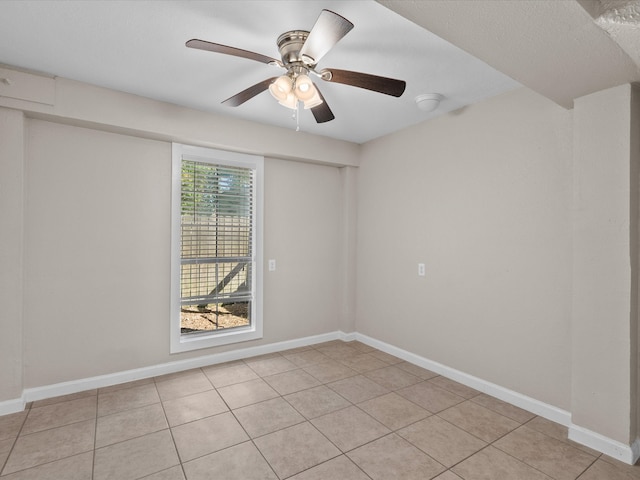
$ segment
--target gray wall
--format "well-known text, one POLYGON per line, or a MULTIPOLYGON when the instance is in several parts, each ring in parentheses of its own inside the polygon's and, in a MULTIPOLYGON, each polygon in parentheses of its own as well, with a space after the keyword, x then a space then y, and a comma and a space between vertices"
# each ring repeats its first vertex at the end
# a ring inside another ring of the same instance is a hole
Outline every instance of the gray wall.
MULTIPOLYGON (((169 356, 169 295, 171 148, 170 143, 31 119, 27 125, 26 189, 29 195, 25 212, 25 314, 24 329, 25 387, 35 387, 137 368, 235 348, 231 346, 169 356)), ((337 330, 339 285, 334 279, 339 269, 340 245, 341 182, 339 168, 267 158, 265 164, 265 257, 277 259, 278 271, 265 273, 264 302, 264 339, 245 343, 243 347, 298 338, 337 330)))
POLYGON ((364 145, 359 175, 358 204, 358 246, 357 331, 566 410, 570 409, 571 221, 571 112, 523 88, 364 145), (426 263, 426 277, 417 276, 417 263, 426 263))

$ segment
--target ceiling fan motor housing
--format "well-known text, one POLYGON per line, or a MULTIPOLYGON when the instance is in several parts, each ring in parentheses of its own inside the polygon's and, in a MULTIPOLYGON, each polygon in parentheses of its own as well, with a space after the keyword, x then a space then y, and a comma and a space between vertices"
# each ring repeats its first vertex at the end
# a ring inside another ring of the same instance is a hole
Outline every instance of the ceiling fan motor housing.
POLYGON ((292 66, 299 66, 304 67, 305 65, 300 55, 300 52, 309 34, 309 31, 297 30, 293 30, 284 33, 277 38, 277 43, 283 64, 288 69, 292 66))

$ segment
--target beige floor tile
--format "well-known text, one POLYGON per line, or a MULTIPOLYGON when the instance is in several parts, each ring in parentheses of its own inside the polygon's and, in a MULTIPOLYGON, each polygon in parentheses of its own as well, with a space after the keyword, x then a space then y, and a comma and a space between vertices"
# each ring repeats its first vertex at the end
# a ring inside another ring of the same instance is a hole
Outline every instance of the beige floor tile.
POLYGON ((333 443, 344 452, 348 451, 390 433, 390 430, 372 417, 368 415, 356 406, 352 406, 317 418, 310 422, 333 443))
POLYGON ((633 465, 629 465, 611 457, 607 455, 602 454, 598 459, 610 464, 630 475, 635 479, 640 479, 640 461, 633 465))
POLYGON ((11 451, 15 442, 15 438, 8 438, 0 441, 0 474, 1 472, 1 467, 3 466, 11 451))
POLYGON ((463 480, 463 479, 451 471, 450 470, 445 472, 444 472, 438 476, 433 479, 434 480, 463 480))
POLYGON ((438 374, 430 370, 423 368, 411 363, 404 361, 395 365, 396 367, 408 372, 424 380, 426 380, 438 376, 438 374))
POLYGON ((151 475, 147 476, 139 480, 185 480, 185 477, 183 473, 182 467, 178 465, 151 475))
POLYGON ((89 390, 66 395, 59 396, 41 400, 34 401, 31 407, 38 407, 50 405, 57 403, 66 402, 70 400, 75 400, 81 398, 95 396, 97 395, 97 389, 89 390))
POLYGON ((283 357, 279 355, 274 357, 258 360, 250 359, 246 361, 247 365, 256 373, 261 377, 266 376, 273 375, 298 368, 295 364, 283 357))
POLYGON ((395 434, 391 434, 349 452, 347 456, 370 476, 374 480, 400 479, 405 480, 422 480, 432 478, 445 470, 443 466, 417 448, 395 434))
POLYGON ((92 480, 93 466, 93 452, 88 452, 69 457, 8 475, 1 477, 4 480, 92 480))
POLYGON ((283 354, 284 357, 299 367, 305 367, 318 364, 325 363, 331 361, 331 358, 318 351, 314 349, 311 349, 306 351, 293 353, 287 352, 283 354))
POLYGON ((519 427, 519 423, 470 401, 466 401, 439 413, 440 417, 487 442, 492 442, 503 436, 509 432, 519 427))
POLYGON ((154 378, 152 377, 150 378, 141 379, 123 383, 121 383, 98 389, 98 394, 116 391, 119 390, 146 385, 155 383, 154 378))
POLYGON ((261 436, 305 421, 305 418, 299 413, 288 403, 280 397, 234 410, 233 413, 249 435, 253 438, 261 436))
POLYGON ((378 359, 383 361, 388 364, 392 365, 397 364, 404 362, 404 360, 390 354, 377 350, 373 350, 375 351, 370 352, 371 355, 378 359))
POLYGON ((228 411, 226 404, 215 390, 209 390, 207 391, 166 401, 163 405, 166 416, 170 426, 174 426, 211 416, 228 411))
POLYGON ((240 359, 224 362, 211 364, 201 368, 204 373, 205 370, 212 371, 216 369, 222 369, 229 368, 235 366, 242 365, 246 366, 245 359, 240 359))
POLYGON ((499 479, 510 480, 553 480, 549 476, 491 446, 479 452, 467 459, 452 468, 453 471, 465 480, 495 480, 499 479))
POLYGON ((257 447, 280 478, 286 478, 339 455, 340 451, 309 423, 305 422, 261 437, 254 440, 257 447))
POLYGON ((215 387, 218 388, 259 378, 259 377, 253 370, 243 363, 239 363, 225 368, 214 367, 216 368, 207 367, 203 368, 203 371, 215 387))
POLYGON ((1 474, 7 474, 92 450, 94 445, 95 421, 93 419, 26 435, 21 435, 17 440, 1 474))
POLYGON ((322 385, 317 387, 288 395, 284 397, 294 408, 308 419, 314 418, 349 406, 352 404, 326 386, 322 385))
POLYGON ((202 372, 201 368, 191 368, 193 369, 183 370, 154 377, 154 382, 156 383, 192 376, 202 372))
POLYGON ((234 480, 277 480, 277 476, 254 445, 250 442, 246 442, 227 449, 202 457, 184 464, 184 469, 188 480, 211 480, 215 479, 234 480))
POLYGON ((431 416, 398 431, 399 435, 444 465, 450 467, 485 447, 487 443, 436 416, 431 416))
POLYGON ((365 344, 359 341, 352 341, 350 342, 346 342, 346 345, 356 349, 357 350, 363 353, 367 353, 377 351, 375 348, 365 344))
POLYGON ((388 389, 376 383, 362 375, 357 375, 359 376, 352 377, 328 384, 327 386, 338 393, 345 398, 353 403, 358 403, 389 393, 388 389))
POLYGON ((595 457, 565 443, 530 428, 522 426, 494 443, 495 447, 517 458, 557 480, 573 480, 595 461, 595 457))
POLYGON ((640 478, 639 466, 626 466, 627 468, 617 466, 602 459, 597 459, 580 477, 579 475, 578 480, 636 480, 640 478))
POLYGON ((346 456, 342 455, 317 466, 291 477, 290 480, 327 480, 331 479, 340 480, 371 480, 365 473, 346 456))
POLYGON ((70 400, 39 407, 32 407, 29 412, 23 427, 21 434, 27 434, 74 423, 79 421, 88 420, 96 417, 97 404, 95 395, 74 400, 70 400))
POLYGON ((390 429, 395 430, 405 427, 417 421, 425 418, 431 415, 431 413, 419 406, 392 392, 388 394, 360 403, 358 406, 390 429))
POLYGON ((96 448, 102 447, 108 445, 141 436, 168 428, 163 409, 160 404, 154 404, 148 406, 137 408, 98 418, 96 432, 96 448))
POLYGON ((472 398, 482 393, 477 390, 445 377, 440 376, 429 379, 429 383, 430 382, 446 390, 464 398, 468 399, 472 398))
POLYGON ((331 358, 335 360, 343 360, 355 356, 362 354, 362 352, 356 348, 347 344, 343 343, 341 344, 335 344, 322 347, 318 347, 317 350, 331 358))
POLYGON ((463 402, 465 399, 453 393, 443 389, 427 381, 426 381, 398 390, 397 393, 407 399, 419 405, 432 413, 437 413, 441 411, 463 402))
POLYGON ((95 453, 93 480, 109 480, 113 479, 124 480, 132 480, 165 470, 180 463, 170 433, 168 429, 97 449, 95 453))
POLYGON ((213 389, 213 386, 207 377, 202 371, 198 370, 192 374, 170 379, 162 381, 156 381, 156 385, 160 398, 164 401, 206 391, 213 389))
POLYGON ((17 437, 28 414, 28 410, 16 413, 0 416, 0 440, 13 439, 17 437))
POLYGON ((250 357, 245 358, 241 361, 246 364, 253 362, 259 362, 263 360, 277 358, 283 358, 282 354, 279 352, 271 352, 273 353, 269 353, 250 357))
POLYGON ((423 381, 420 378, 394 366, 388 366, 386 367, 366 372, 365 376, 390 390, 395 390, 409 386, 423 381))
POLYGON ((212 453, 249 440, 249 438, 242 427, 230 412, 221 414, 185 424, 172 428, 173 436, 180 458, 184 462, 212 453))
POLYGON ((98 394, 98 416, 108 415, 129 409, 161 402, 156 388, 155 383, 151 383, 125 389, 105 392, 98 394))
POLYGON ((536 416, 532 413, 496 398, 483 393, 472 398, 471 401, 518 422, 522 424, 530 420, 536 416))
POLYGON ((386 367, 389 364, 376 358, 372 354, 366 353, 360 353, 357 355, 349 357, 339 360, 348 367, 361 373, 386 367))
POLYGON ((568 429, 567 427, 538 416, 534 418, 526 424, 527 427, 545 434, 570 445, 596 457, 600 455, 600 453, 588 447, 568 439, 568 429))
POLYGON ((262 379, 257 379, 220 388, 218 392, 230 408, 234 409, 273 398, 277 397, 278 393, 272 388, 262 379))
POLYGON ((310 388, 321 385, 319 381, 305 371, 300 369, 297 369, 269 376, 263 377, 265 381, 281 395, 285 395, 310 388))
POLYGON ((568 441, 568 427, 559 424, 546 419, 542 417, 536 416, 526 424, 527 427, 552 437, 558 440, 564 441, 568 441))
POLYGON ((304 368, 305 371, 313 376, 322 383, 328 383, 358 375, 359 373, 345 365, 334 360, 331 361, 320 364, 311 365, 304 368))

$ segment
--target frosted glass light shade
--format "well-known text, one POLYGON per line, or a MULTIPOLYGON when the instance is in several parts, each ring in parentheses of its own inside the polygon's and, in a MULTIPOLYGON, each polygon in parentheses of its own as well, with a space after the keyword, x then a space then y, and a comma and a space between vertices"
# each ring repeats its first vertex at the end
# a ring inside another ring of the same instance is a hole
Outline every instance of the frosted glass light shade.
POLYGON ((309 100, 314 96, 315 92, 315 88, 310 78, 306 75, 302 74, 297 77, 295 83, 295 94, 302 102, 309 100))
POLYGON ((314 95, 309 99, 305 101, 304 102, 304 109, 310 109, 315 107, 323 103, 323 101, 315 87, 313 87, 314 95))
POLYGON ((298 100, 294 94, 293 92, 289 92, 285 99, 283 100, 279 100, 279 103, 284 106, 291 109, 296 109, 297 104, 298 100))
POLYGON ((292 79, 285 74, 277 79, 269 86, 269 90, 272 95, 276 99, 281 102, 287 100, 287 97, 291 92, 293 85, 292 79))

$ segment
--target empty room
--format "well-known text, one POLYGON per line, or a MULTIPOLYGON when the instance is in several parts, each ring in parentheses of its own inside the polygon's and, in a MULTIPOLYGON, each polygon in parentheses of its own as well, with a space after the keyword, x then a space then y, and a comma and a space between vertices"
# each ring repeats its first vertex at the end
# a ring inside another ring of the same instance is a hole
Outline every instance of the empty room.
POLYGON ((70 1, 0 0, 0 480, 285 480, 504 480, 640 480, 640 351, 640 0, 362 0, 70 1))

